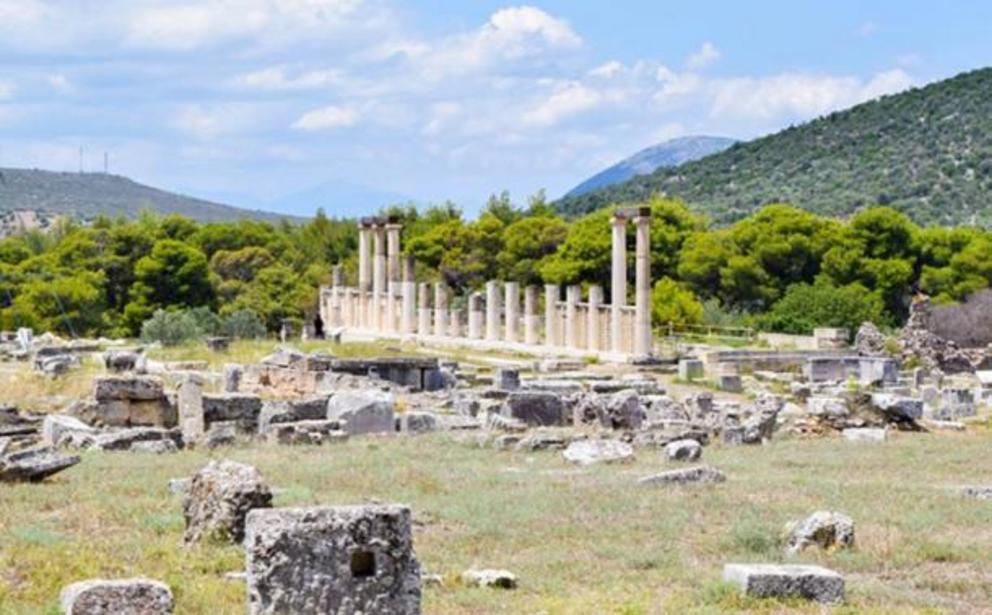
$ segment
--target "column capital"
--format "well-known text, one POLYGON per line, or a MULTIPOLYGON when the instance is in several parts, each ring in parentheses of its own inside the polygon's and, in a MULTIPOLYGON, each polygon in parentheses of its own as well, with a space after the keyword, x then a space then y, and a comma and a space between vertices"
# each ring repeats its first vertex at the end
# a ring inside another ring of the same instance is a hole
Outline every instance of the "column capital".
POLYGON ((651 221, 651 217, 649 213, 648 215, 640 215, 634 218, 635 225, 640 226, 649 225, 651 221))
POLYGON ((627 218, 617 213, 610 217, 610 224, 615 227, 625 227, 628 221, 627 218))

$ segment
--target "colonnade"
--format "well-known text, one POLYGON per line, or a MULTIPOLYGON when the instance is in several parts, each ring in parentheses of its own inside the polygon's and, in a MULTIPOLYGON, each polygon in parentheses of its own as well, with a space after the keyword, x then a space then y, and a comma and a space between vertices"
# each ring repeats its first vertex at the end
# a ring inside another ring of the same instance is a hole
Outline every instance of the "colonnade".
POLYGON ((652 356, 650 256, 650 210, 646 208, 618 209, 611 220, 611 303, 605 304, 602 286, 588 286, 584 301, 581 285, 566 286, 563 300, 561 287, 550 283, 543 287, 543 310, 539 286, 522 287, 516 282, 487 281, 484 292, 474 292, 459 302, 444 283, 416 282, 413 258, 401 254, 400 239, 401 227, 395 219, 363 218, 359 224, 358 287, 345 286, 340 265, 334 268, 331 287, 321 288, 321 319, 331 328, 350 328, 382 335, 417 336, 427 338, 460 338, 507 346, 575 350, 627 358, 652 356), (635 271, 634 306, 627 305, 627 223, 635 223, 635 271))

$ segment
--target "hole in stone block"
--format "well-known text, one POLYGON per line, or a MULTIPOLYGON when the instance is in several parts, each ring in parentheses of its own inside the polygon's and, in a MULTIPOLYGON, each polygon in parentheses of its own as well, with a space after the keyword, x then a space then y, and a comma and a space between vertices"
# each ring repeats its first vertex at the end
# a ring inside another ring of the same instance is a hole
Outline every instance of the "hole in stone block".
POLYGON ((366 578, 375 576, 376 571, 375 558, 375 553, 368 551, 353 551, 351 558, 351 572, 353 578, 366 578))

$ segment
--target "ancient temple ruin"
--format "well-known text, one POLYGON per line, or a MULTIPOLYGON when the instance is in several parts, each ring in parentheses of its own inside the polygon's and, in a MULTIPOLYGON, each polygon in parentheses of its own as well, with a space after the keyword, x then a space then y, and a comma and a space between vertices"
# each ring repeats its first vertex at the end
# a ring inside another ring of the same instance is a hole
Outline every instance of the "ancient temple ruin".
POLYGON ((474 292, 457 302, 443 282, 415 282, 414 258, 401 256, 401 226, 395 219, 372 217, 359 220, 358 287, 345 286, 341 266, 335 267, 332 286, 320 288, 320 317, 329 328, 343 328, 382 337, 410 337, 438 342, 462 341, 487 348, 589 355, 612 361, 641 360, 654 355, 651 321, 650 238, 650 208, 618 209, 612 218, 612 266, 610 303, 605 302, 602 286, 589 286, 584 301, 579 284, 563 288, 554 284, 521 287, 517 281, 488 281, 483 292, 474 292), (634 306, 627 305, 627 225, 632 221, 636 228, 634 306))

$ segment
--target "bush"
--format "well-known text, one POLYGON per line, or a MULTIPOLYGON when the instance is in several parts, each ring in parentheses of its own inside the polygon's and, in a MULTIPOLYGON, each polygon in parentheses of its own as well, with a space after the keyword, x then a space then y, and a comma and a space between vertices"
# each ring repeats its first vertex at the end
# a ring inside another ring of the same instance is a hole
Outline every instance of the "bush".
POLYGON ((652 315, 654 324, 663 325, 670 323, 679 325, 692 324, 698 324, 703 321, 704 311, 703 306, 694 294, 677 282, 665 276, 655 284, 652 294, 652 315))
POLYGON ((992 342, 992 290, 984 290, 971 295, 963 304, 942 306, 934 309, 930 319, 930 327, 934 333, 944 338, 956 342, 959 346, 972 348, 986 346, 992 342))
POLYGON ((767 330, 800 335, 811 335, 815 327, 845 327, 852 336, 864 321, 879 322, 883 320, 884 304, 877 293, 871 293, 859 284, 837 287, 821 281, 813 285, 803 283, 791 285, 782 298, 772 308, 770 312, 758 319, 759 326, 767 330))
POLYGON ((141 339, 145 342, 158 342, 166 346, 175 346, 191 340, 202 338, 204 334, 197 324, 196 318, 188 312, 169 312, 159 309, 154 312, 152 316, 141 325, 141 339))
POLYGON ((203 335, 215 336, 224 334, 222 330, 224 324, 221 318, 206 306, 201 306, 188 310, 189 315, 193 318, 197 325, 203 335))
POLYGON ((266 328, 260 317, 254 311, 247 309, 243 309, 234 312, 223 318, 223 322, 221 328, 223 335, 237 339, 252 339, 264 337, 266 333, 266 328))

